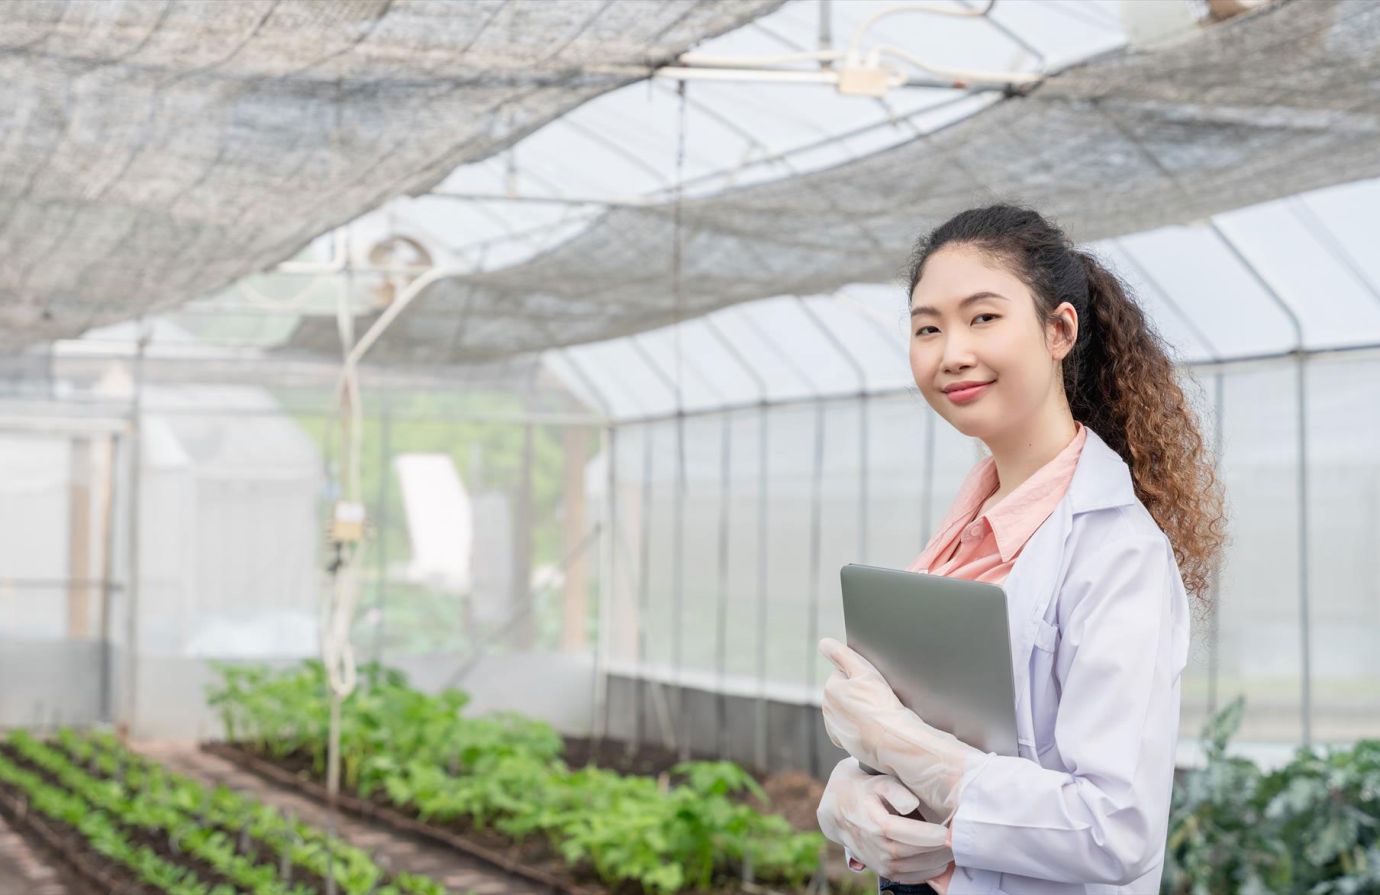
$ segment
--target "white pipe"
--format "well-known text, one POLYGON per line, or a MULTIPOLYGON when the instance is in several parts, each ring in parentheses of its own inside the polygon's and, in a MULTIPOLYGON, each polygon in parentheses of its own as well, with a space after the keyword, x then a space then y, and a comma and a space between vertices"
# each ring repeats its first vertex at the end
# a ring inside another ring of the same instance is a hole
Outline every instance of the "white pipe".
POLYGON ((387 308, 347 354, 345 360, 348 369, 359 363, 367 352, 398 315, 427 287, 441 279, 466 275, 472 272, 470 269, 451 266, 434 268, 411 282, 387 308))
MULTIPOLYGON (((839 81, 838 74, 833 70, 815 72, 762 69, 693 68, 676 66, 668 66, 655 70, 654 77, 679 80, 748 81, 757 81, 774 83, 825 84, 835 85, 839 81)), ((893 70, 888 73, 888 87, 898 87, 907 83, 906 75, 893 70)))
POLYGON ((816 51, 803 51, 785 54, 754 56, 734 57, 695 53, 685 53, 678 57, 677 61, 686 65, 716 67, 740 67, 769 66, 801 61, 830 61, 843 58, 844 52, 835 50, 820 50, 816 51))
POLYGON ((925 71, 952 78, 957 81, 993 84, 1026 84, 1038 82, 1043 79, 1043 75, 1036 72, 1012 72, 951 68, 926 62, 898 47, 891 45, 878 45, 869 52, 869 62, 875 67, 877 57, 881 54, 894 55, 925 71))

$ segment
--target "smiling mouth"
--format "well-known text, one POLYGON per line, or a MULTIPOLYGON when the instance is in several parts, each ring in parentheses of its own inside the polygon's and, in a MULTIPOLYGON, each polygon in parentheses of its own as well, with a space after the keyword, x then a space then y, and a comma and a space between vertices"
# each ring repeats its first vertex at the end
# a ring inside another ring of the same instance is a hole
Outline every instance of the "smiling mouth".
POLYGON ((988 382, 973 386, 946 392, 946 396, 955 401, 963 401, 977 396, 986 390, 993 382, 988 382))

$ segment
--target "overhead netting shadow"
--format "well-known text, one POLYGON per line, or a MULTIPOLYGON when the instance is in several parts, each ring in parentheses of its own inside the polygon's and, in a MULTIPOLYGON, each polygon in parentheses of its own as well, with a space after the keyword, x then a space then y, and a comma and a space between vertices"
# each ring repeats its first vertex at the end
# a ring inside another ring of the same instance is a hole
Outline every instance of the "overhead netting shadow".
POLYGON ((638 80, 703 39, 728 31, 780 6, 783 0, 664 0, 630 3, 584 0, 430 2, 426 0, 122 0, 5 0, 0 9, 0 346, 46 341, 147 312, 161 311, 282 261, 314 237, 398 195, 427 190, 460 164, 484 159, 596 95, 638 80))
MULTIPOLYGON (((955 124, 890 149, 831 168, 682 202, 682 279, 677 293, 672 267, 674 203, 612 209, 571 240, 524 263, 492 272, 443 280, 427 288, 372 348, 371 362, 457 362, 631 334, 743 301, 781 294, 817 294, 854 282, 888 282, 897 277, 918 234, 972 203, 998 198, 1032 201, 1082 242, 1142 231, 1380 173, 1380 4, 1363 0, 1293 0, 1214 25, 1194 40, 1156 49, 1119 51, 1054 75, 1027 95, 1008 98, 955 124)), ((334 320, 304 320, 287 349, 331 355, 339 351, 334 320)))

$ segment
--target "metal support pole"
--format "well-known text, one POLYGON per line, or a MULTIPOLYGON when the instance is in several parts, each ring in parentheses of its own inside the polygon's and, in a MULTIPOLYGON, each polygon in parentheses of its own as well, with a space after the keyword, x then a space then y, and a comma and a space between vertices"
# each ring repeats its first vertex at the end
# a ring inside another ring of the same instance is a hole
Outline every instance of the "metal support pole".
MULTIPOLYGON (((821 487, 823 467, 824 429, 824 407, 822 403, 816 403, 814 442, 814 463, 812 473, 811 506, 811 526, 810 530, 807 637, 805 682, 807 690, 812 691, 815 685, 816 649, 818 638, 818 616, 821 545, 821 487)), ((803 733, 806 739, 808 761, 807 770, 812 774, 818 773, 818 744, 815 732, 813 713, 802 710, 803 733)))
POLYGON ((767 714, 766 687, 767 626, 768 620, 768 504, 769 476, 768 469, 769 409, 765 401, 760 409, 759 426, 759 464, 758 475, 759 487, 758 528, 757 650, 756 670, 758 681, 758 695, 756 703, 755 758, 757 769, 763 772, 767 770, 770 736, 767 714))
POLYGON ((142 454, 142 411, 143 363, 149 334, 141 319, 139 326, 141 330, 134 362, 133 389, 130 414, 131 493, 129 503, 129 524, 127 578, 125 590, 126 652, 124 666, 123 718, 120 727, 122 735, 127 738, 133 735, 137 722, 137 682, 139 641, 138 632, 138 603, 141 589, 140 572, 140 498, 142 454))
POLYGON ((650 521, 653 453, 652 448, 652 426, 643 426, 644 467, 641 506, 638 581, 638 589, 636 681, 636 697, 634 703, 634 737, 628 744, 629 754, 643 742, 644 734, 645 668, 647 648, 647 618, 649 606, 650 521))
POLYGON ((531 587, 532 567, 532 491, 535 445, 534 424, 528 423, 523 426, 521 457, 515 500, 513 535, 514 543, 512 572, 513 578, 512 600, 514 609, 521 619, 514 632, 514 640, 519 650, 528 651, 535 647, 536 629, 532 617, 534 595, 531 587))
POLYGON ((604 429, 606 470, 605 497, 601 528, 600 577, 597 639, 596 643, 593 739, 598 743, 608 734, 607 663, 612 635, 611 626, 614 605, 616 552, 615 540, 618 530, 616 522, 617 495, 616 428, 611 423, 604 429))
MULTIPOLYGON (((1210 644, 1208 678, 1208 702, 1207 713, 1210 718, 1216 712, 1220 663, 1220 626, 1219 593, 1220 569, 1214 568, 1212 575, 1210 589, 1210 615, 1209 638, 1210 644)), ((1217 473, 1221 474, 1221 458, 1223 443, 1224 375, 1219 369, 1214 376, 1215 393, 1214 398, 1214 454, 1217 461, 1217 473)))
POLYGON ((1309 484, 1307 446, 1307 375, 1305 357, 1300 353, 1296 362, 1298 482, 1300 624, 1302 680, 1302 705, 1303 747, 1311 748, 1311 646, 1310 623, 1308 518, 1309 484))
POLYGON ((117 435, 111 434, 103 441, 105 454, 102 515, 103 535, 102 539, 101 592, 102 596, 101 623, 101 654, 100 711, 99 718, 103 721, 111 721, 113 712, 111 687, 113 671, 111 641, 112 632, 110 615, 112 606, 114 549, 115 512, 117 465, 119 454, 117 435))
POLYGON ((728 753, 727 736, 726 699, 724 689, 726 670, 726 640, 729 570, 729 507, 731 460, 731 418, 725 414, 722 418, 722 433, 720 475, 721 479, 718 542, 718 566, 719 576, 716 612, 716 635, 715 658, 716 680, 715 690, 716 714, 716 754, 721 759, 726 758, 728 753))
POLYGON ((684 453, 684 416, 679 414, 676 418, 676 436, 677 442, 675 498, 673 508, 672 573, 673 577, 672 596, 672 623, 673 627, 672 650, 672 677, 675 687, 675 724, 671 731, 672 746, 678 749, 681 760, 689 759, 689 739, 683 735, 687 730, 684 713, 685 702, 681 677, 682 660, 684 573, 683 565, 685 482, 686 475, 684 453))

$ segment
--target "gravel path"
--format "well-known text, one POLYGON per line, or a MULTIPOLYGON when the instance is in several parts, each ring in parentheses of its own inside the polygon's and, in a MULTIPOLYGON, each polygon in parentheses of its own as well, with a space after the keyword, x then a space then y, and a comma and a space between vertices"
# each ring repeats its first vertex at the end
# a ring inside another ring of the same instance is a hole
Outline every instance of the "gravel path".
POLYGON ((42 860, 28 845, 4 820, 0 817, 0 895, 69 895, 69 890, 62 882, 57 872, 42 860))
MULTIPOLYGON (((503 871, 441 845, 417 840, 376 823, 341 813, 336 818, 335 834, 353 845, 386 860, 388 868, 426 875, 438 881, 453 892, 480 895, 546 895, 549 890, 523 879, 515 879, 503 871)), ((148 744, 135 747, 138 751, 165 764, 169 769, 209 785, 223 784, 232 789, 296 815, 301 820, 322 830, 327 829, 330 811, 312 799, 279 789, 269 782, 217 756, 208 754, 189 744, 148 744)), ((0 895, 8 894, 0 885, 0 895)))

